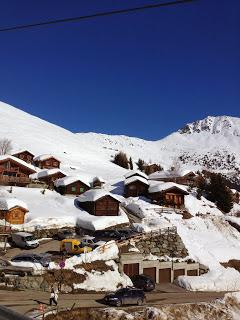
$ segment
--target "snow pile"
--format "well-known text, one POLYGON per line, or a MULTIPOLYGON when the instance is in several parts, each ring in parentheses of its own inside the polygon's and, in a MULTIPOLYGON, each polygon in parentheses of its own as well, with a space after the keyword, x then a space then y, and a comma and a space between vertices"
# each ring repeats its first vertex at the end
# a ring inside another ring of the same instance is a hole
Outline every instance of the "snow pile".
POLYGON ((0 197, 0 210, 6 211, 4 210, 9 210, 15 207, 20 207, 26 210, 28 210, 28 207, 26 203, 16 198, 12 197, 0 197))
POLYGON ((14 266, 25 267, 29 267, 33 269, 33 274, 36 275, 41 275, 45 272, 45 268, 39 263, 29 262, 23 261, 15 262, 11 261, 11 264, 14 266))
POLYGON ((240 290, 240 273, 236 270, 232 268, 227 268, 226 270, 223 266, 218 266, 211 270, 206 274, 199 276, 179 276, 177 281, 179 285, 189 290, 196 291, 229 291, 240 290))
MULTIPOLYGON (((110 241, 103 245, 90 252, 84 254, 76 255, 70 258, 65 260, 65 269, 70 269, 77 273, 86 275, 86 280, 81 283, 74 283, 74 289, 81 289, 101 291, 115 291, 119 285, 123 286, 132 285, 131 280, 124 274, 119 274, 118 266, 114 260, 118 259, 119 253, 118 247, 114 241, 110 241), (110 267, 109 270, 104 272, 102 271, 91 270, 91 272, 84 270, 84 263, 91 263, 96 261, 105 261, 105 264, 110 267), (81 264, 83 267, 81 268, 81 264)), ((54 263, 50 263, 49 269, 59 269, 58 265, 54 263)))
POLYGON ((43 154, 41 155, 35 156, 33 159, 33 161, 42 161, 47 160, 53 158, 58 161, 61 161, 54 156, 50 154, 43 154))
POLYGON ((129 197, 122 202, 122 206, 141 219, 141 222, 133 224, 137 231, 142 232, 146 232, 155 231, 160 229, 164 229, 173 226, 167 217, 162 216, 161 211, 162 209, 164 209, 157 205, 151 204, 139 198, 137 198, 129 197))
POLYGON ((69 176, 62 178, 56 180, 54 184, 55 184, 56 187, 63 186, 67 186, 78 181, 82 182, 89 187, 90 187, 92 179, 87 175, 79 175, 77 176, 69 176))
POLYGON ((132 170, 130 171, 124 175, 125 179, 127 179, 133 176, 139 176, 145 178, 147 181, 148 177, 144 172, 143 172, 139 170, 132 170))
POLYGON ((61 174, 66 175, 63 171, 57 168, 52 168, 54 169, 44 169, 38 172, 39 173, 31 174, 30 177, 32 179, 37 179, 53 175, 59 173, 63 173, 61 174))
POLYGON ((77 198, 77 201, 82 202, 94 202, 103 197, 108 196, 112 197, 113 198, 119 202, 120 202, 119 197, 116 195, 111 193, 104 189, 92 189, 85 192, 77 198))
POLYGON ((210 201, 203 197, 201 197, 201 200, 197 199, 196 197, 191 194, 185 196, 185 207, 188 212, 192 214, 190 215, 202 214, 206 214, 217 215, 222 216, 223 214, 222 213, 213 202, 210 201))
POLYGON ((127 185, 137 181, 141 182, 147 185, 149 184, 147 179, 143 177, 137 176, 132 176, 130 177, 125 179, 124 184, 127 185))
POLYGON ((166 191, 170 189, 175 188, 179 189, 187 194, 188 194, 187 189, 187 187, 182 185, 171 182, 160 182, 152 184, 151 184, 149 188, 149 193, 154 193, 159 192, 166 191))

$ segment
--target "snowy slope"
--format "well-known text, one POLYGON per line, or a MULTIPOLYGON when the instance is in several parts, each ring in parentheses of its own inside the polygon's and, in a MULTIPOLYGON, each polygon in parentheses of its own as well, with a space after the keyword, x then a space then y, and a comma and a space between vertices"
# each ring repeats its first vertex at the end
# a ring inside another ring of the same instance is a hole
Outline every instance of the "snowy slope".
POLYGON ((158 141, 147 141, 142 139, 120 135, 114 136, 104 134, 90 133, 80 133, 76 134, 31 115, 4 103, 0 102, 0 136, 10 138, 14 146, 14 151, 21 149, 28 149, 36 155, 47 153, 53 154, 62 161, 62 169, 70 175, 79 174, 86 171, 91 174, 103 176, 106 180, 118 178, 124 174, 125 170, 111 163, 110 161, 116 152, 123 151, 133 158, 134 162, 141 158, 148 162, 156 162, 161 164, 166 170, 177 162, 180 156, 182 169, 192 169, 210 168, 230 174, 234 175, 237 169, 240 169, 240 119, 226 116, 218 117, 211 117, 188 124, 182 129, 158 141))

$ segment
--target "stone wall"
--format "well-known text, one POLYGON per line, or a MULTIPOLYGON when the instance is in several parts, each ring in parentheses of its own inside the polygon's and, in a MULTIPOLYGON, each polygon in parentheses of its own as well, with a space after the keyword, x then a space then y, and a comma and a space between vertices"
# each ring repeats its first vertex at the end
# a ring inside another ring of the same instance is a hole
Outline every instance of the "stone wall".
POLYGON ((176 229, 170 229, 160 233, 149 233, 141 239, 141 238, 135 242, 135 245, 140 252, 145 255, 149 255, 150 253, 157 256, 162 256, 166 255, 170 257, 184 258, 189 254, 181 238, 178 234, 176 229))

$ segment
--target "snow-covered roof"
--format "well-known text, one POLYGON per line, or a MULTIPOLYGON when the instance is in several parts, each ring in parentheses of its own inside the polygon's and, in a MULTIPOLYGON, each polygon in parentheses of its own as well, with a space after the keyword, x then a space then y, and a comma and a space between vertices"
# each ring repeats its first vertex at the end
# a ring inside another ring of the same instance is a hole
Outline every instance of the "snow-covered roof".
POLYGON ((188 194, 186 187, 172 182, 161 182, 163 183, 158 183, 150 186, 148 190, 149 193, 152 193, 165 191, 170 189, 175 188, 179 189, 187 193, 188 194))
POLYGON ((32 159, 35 161, 43 161, 48 159, 53 158, 59 161, 61 161, 54 156, 50 154, 43 154, 41 155, 36 156, 32 159))
POLYGON ((124 176, 126 179, 136 175, 138 175, 146 179, 148 179, 148 177, 145 173, 138 170, 132 170, 130 171, 126 174, 124 176))
POLYGON ((18 150, 12 153, 13 157, 15 155, 17 155, 21 153, 27 152, 33 156, 34 156, 34 154, 30 152, 30 151, 26 149, 21 149, 23 150, 18 150))
POLYGON ((103 189, 92 189, 87 191, 78 197, 77 200, 80 202, 94 202, 101 198, 106 197, 104 196, 109 196, 115 199, 120 202, 120 201, 117 195, 111 193, 103 189))
POLYGON ((44 177, 53 175, 57 173, 61 173, 65 175, 66 177, 66 174, 61 170, 57 168, 53 168, 55 169, 44 169, 38 172, 39 173, 31 174, 29 177, 32 179, 37 179, 42 178, 44 177))
POLYGON ((56 180, 55 182, 55 186, 57 187, 62 186, 66 186, 76 182, 79 181, 83 182, 86 185, 90 187, 90 181, 88 176, 67 176, 56 180))
POLYGON ((16 157, 9 155, 0 155, 0 161, 9 160, 9 159, 18 163, 21 165, 26 167, 34 172, 36 172, 36 171, 35 167, 28 163, 16 157))
POLYGON ((22 208, 28 211, 28 208, 25 202, 22 201, 17 199, 18 198, 10 198, 0 197, 0 210, 9 210, 17 206, 22 208))
POLYGON ((149 175, 149 179, 153 180, 156 179, 172 178, 177 177, 181 177, 186 175, 192 172, 192 173, 196 173, 194 171, 185 169, 180 169, 182 170, 178 170, 177 172, 169 170, 163 171, 158 171, 153 173, 149 175))
POLYGON ((146 178, 137 176, 132 176, 130 177, 126 179, 125 178, 124 184, 127 185, 136 181, 139 181, 147 185, 149 185, 148 180, 146 178))

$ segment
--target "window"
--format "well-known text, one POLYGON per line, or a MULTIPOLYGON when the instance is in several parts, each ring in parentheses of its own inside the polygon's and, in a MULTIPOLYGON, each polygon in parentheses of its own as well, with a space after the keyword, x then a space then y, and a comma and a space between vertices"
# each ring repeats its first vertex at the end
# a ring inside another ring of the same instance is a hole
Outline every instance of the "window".
POLYGON ((50 161, 46 161, 46 165, 50 165, 50 161))
POLYGON ((76 187, 74 185, 72 188, 71 186, 71 191, 74 192, 76 192, 76 187))
POLYGON ((136 186, 134 185, 130 185, 129 188, 131 190, 135 190, 136 188, 136 186))
POLYGON ((22 153, 19 158, 22 159, 24 159, 24 155, 22 153))
POLYGON ((58 162, 56 161, 54 161, 53 164, 54 166, 58 166, 58 162))
POLYGON ((80 187, 80 191, 82 194, 85 190, 83 187, 80 187))

